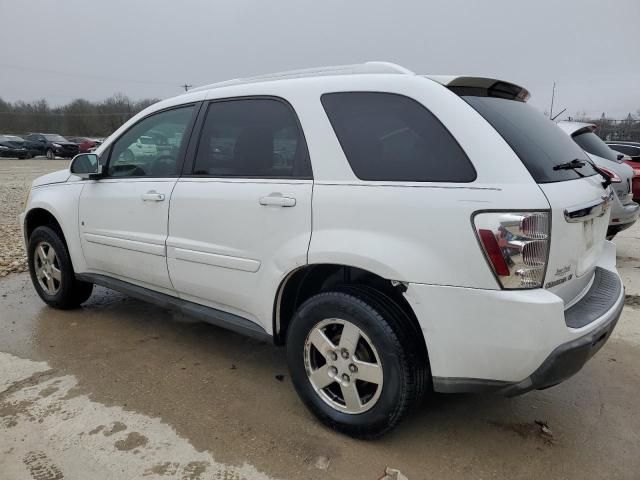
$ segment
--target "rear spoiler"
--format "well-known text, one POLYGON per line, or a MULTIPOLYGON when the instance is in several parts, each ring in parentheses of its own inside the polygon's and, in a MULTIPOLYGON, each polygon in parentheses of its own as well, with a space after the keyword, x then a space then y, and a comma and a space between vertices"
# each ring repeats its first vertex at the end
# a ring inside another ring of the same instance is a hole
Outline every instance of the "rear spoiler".
POLYGON ((443 85, 455 93, 460 96, 472 96, 495 97, 524 102, 528 101, 530 97, 530 92, 525 88, 515 84, 496 79, 481 77, 459 76, 424 76, 443 85))
POLYGON ((593 124, 588 124, 572 133, 571 135, 572 137, 585 133, 594 132, 597 128, 597 126, 593 124))

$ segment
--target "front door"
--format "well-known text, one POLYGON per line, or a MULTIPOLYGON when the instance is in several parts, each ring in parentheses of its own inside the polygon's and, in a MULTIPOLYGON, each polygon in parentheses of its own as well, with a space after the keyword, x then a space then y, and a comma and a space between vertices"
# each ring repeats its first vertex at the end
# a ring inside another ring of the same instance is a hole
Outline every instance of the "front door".
POLYGON ((192 121, 194 106, 190 105, 154 114, 140 121, 122 135, 111 147, 105 177, 99 180, 87 182, 82 191, 79 209, 79 219, 82 248, 90 271, 111 276, 156 289, 172 291, 166 264, 166 244, 170 198, 182 165, 185 147, 183 139, 192 121), (153 142, 153 148, 146 149, 142 155, 136 147, 142 140, 148 145, 153 142))
POLYGON ((313 183, 306 145, 294 110, 282 100, 270 98, 213 101, 208 107, 193 164, 177 183, 171 201, 167 250, 170 277, 180 297, 253 320, 270 333, 274 299, 279 283, 288 271, 305 264, 311 233, 311 203, 313 183))

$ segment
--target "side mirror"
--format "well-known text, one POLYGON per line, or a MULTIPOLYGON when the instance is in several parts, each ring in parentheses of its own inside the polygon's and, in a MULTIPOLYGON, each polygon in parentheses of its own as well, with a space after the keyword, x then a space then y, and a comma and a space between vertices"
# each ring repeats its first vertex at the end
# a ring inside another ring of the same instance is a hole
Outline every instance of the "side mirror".
POLYGON ((103 166, 99 164, 99 159, 97 155, 92 153, 82 153, 84 154, 79 154, 74 157, 70 165, 70 172, 84 179, 90 179, 95 180, 99 178, 103 175, 103 166))

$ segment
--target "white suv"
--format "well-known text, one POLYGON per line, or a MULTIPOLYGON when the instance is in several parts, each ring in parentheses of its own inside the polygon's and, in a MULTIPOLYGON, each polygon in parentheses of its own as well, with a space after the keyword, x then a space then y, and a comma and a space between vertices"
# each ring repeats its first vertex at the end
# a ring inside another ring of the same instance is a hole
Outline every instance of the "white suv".
POLYGON ((239 332, 286 346, 292 382, 306 405, 326 424, 354 436, 372 437, 390 430, 426 392, 495 392, 514 395, 555 385, 577 372, 608 338, 623 308, 624 289, 615 266, 615 245, 605 240, 612 192, 607 179, 595 171, 582 150, 558 127, 526 103, 528 91, 508 82, 476 77, 424 77, 392 64, 375 63, 299 71, 210 85, 153 105, 124 124, 93 154, 78 155, 68 169, 35 180, 22 217, 33 285, 44 302, 56 308, 74 308, 89 298, 93 284, 106 286, 239 332), (130 162, 123 153, 141 137, 158 134, 181 139, 176 149, 130 162))

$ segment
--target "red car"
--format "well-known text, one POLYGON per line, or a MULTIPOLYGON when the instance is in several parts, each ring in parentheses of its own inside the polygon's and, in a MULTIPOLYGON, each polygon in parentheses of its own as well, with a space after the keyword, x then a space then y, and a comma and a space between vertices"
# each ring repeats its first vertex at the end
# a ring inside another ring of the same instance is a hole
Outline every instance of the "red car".
POLYGON ((623 159, 626 163, 632 167, 634 172, 632 188, 634 200, 640 203, 640 143, 636 142, 618 141, 609 141, 606 142, 609 147, 625 155, 623 159))
POLYGON ((87 153, 91 151, 103 142, 97 140, 85 137, 66 137, 71 141, 79 145, 79 153, 87 153))

